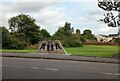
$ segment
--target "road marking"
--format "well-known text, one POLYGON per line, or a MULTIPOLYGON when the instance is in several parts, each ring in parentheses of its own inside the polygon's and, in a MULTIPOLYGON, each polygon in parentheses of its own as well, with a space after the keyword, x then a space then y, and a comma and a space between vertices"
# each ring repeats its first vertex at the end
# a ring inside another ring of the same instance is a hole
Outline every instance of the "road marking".
POLYGON ((49 68, 42 68, 46 70, 57 71, 59 69, 49 68))
MULTIPOLYGON (((25 68, 29 68, 36 69, 40 69, 38 68, 40 67, 30 67, 20 66, 8 65, 0 65, 3 66, 12 67, 25 68)), ((41 69, 43 69, 51 71, 57 71, 59 70, 55 68, 39 68, 41 69)))
POLYGON ((3 65, 1 66, 13 67, 22 67, 23 68, 25 66, 20 66, 8 65, 3 65))
POLYGON ((113 75, 119 76, 120 74, 116 73, 103 73, 101 74, 113 75))
POLYGON ((115 73, 115 75, 120 76, 120 74, 115 73))
POLYGON ((33 69, 40 69, 37 67, 30 67, 33 69))
POLYGON ((113 73, 112 73, 106 73, 104 74, 113 75, 113 73))

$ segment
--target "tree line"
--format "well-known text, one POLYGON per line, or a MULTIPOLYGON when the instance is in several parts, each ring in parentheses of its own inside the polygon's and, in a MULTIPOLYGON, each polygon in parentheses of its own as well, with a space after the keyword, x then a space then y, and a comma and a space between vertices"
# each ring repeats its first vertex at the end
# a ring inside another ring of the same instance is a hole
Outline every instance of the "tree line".
POLYGON ((91 41, 97 41, 97 40, 94 35, 93 35, 91 30, 88 29, 84 30, 82 34, 81 35, 81 31, 78 29, 74 30, 74 27, 71 27, 71 23, 65 22, 64 26, 63 27, 59 27, 57 31, 52 35, 50 35, 50 33, 45 29, 41 29, 41 27, 37 25, 35 19, 28 15, 24 14, 19 14, 19 15, 12 17, 8 20, 9 28, 9 30, 4 27, 0 27, 0 31, 2 34, 2 48, 5 49, 24 49, 26 46, 38 44, 40 42, 44 40, 60 40, 63 45, 63 46, 68 47, 76 47, 83 46, 82 43, 82 42, 91 41))

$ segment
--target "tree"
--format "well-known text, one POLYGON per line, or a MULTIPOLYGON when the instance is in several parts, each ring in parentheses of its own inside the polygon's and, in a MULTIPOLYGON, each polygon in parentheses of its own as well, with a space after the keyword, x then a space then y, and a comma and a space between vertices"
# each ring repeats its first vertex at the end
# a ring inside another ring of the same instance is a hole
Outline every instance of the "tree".
POLYGON ((96 41, 96 39, 94 35, 93 35, 91 30, 87 29, 85 31, 84 29, 82 36, 85 38, 83 39, 82 37, 83 42, 86 38, 87 41, 96 41))
POLYGON ((1 32, 0 33, 2 33, 2 47, 5 48, 7 48, 5 47, 11 43, 9 43, 10 37, 10 35, 8 30, 4 27, 0 27, 1 32))
POLYGON ((2 48, 5 49, 21 49, 25 48, 27 44, 26 43, 24 40, 21 40, 16 37, 15 36, 10 34, 8 30, 4 27, 0 27, 0 30, 2 30, 0 33, 2 33, 2 48))
POLYGON ((108 12, 106 13, 108 14, 104 14, 105 18, 103 19, 101 19, 99 20, 107 24, 109 28, 110 27, 118 27, 119 31, 118 29, 118 34, 120 37, 120 1, 118 0, 112 0, 114 1, 108 0, 98 0, 98 6, 102 9, 108 12), (118 14, 116 17, 115 14, 114 15, 112 11, 114 11, 118 12, 118 14))
POLYGON ((68 47, 75 47, 82 46, 80 39, 80 30, 78 29, 77 28, 76 33, 73 33, 73 28, 71 28, 71 24, 66 22, 64 26, 65 27, 60 27, 55 33, 52 37, 52 39, 60 40, 63 46, 68 47))
POLYGON ((68 36, 70 36, 73 32, 74 31, 72 27, 71 29, 71 23, 66 22, 64 26, 64 34, 68 36))
POLYGON ((40 29, 40 32, 44 38, 50 38, 50 34, 48 33, 46 29, 42 29, 41 31, 40 29))
POLYGON ((13 35, 10 35, 10 38, 9 43, 6 47, 6 49, 24 49, 27 45, 26 41, 19 39, 13 35))
POLYGON ((36 25, 35 21, 36 20, 31 17, 31 16, 23 14, 19 14, 18 16, 15 16, 9 19, 8 24, 9 22, 9 29, 11 30, 11 34, 12 32, 15 36, 16 32, 20 34, 18 35, 23 37, 23 40, 25 37, 28 43, 33 45, 34 44, 38 43, 40 38, 39 29, 40 27, 36 25))
POLYGON ((81 33, 79 29, 76 29, 76 34, 80 35, 81 33))

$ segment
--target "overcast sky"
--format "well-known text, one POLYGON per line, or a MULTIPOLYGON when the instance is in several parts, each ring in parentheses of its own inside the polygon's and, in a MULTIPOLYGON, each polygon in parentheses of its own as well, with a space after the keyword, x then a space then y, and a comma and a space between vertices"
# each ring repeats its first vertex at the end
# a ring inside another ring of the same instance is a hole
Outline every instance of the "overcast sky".
POLYGON ((43 28, 47 30, 50 34, 54 34, 57 29, 61 26, 62 26, 67 22, 71 23, 72 27, 74 27, 74 29, 80 29, 81 32, 83 32, 83 30, 88 29, 92 30, 94 35, 95 33, 96 35, 101 34, 110 34, 117 33, 117 28, 113 28, 109 27, 103 23, 96 21, 104 17, 103 14, 106 13, 106 12, 101 9, 97 6, 97 0, 62 0, 0 0, 0 26, 4 26, 8 28, 8 19, 10 19, 12 17, 22 13, 25 14, 32 16, 35 20, 36 18, 36 23, 42 27, 43 28))

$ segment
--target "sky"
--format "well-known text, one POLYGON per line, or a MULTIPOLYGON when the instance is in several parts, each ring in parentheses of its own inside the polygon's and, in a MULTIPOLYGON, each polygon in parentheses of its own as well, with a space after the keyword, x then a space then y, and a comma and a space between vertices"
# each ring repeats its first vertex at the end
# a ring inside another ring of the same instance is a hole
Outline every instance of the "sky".
POLYGON ((9 27, 8 23, 8 19, 9 19, 12 17, 22 13, 23 14, 29 15, 35 19, 36 19, 36 24, 47 30, 51 35, 55 33, 59 27, 63 27, 65 23, 66 22, 67 22, 71 23, 71 27, 74 27, 74 30, 79 29, 80 29, 81 33, 86 29, 88 29, 92 30, 92 33, 96 35, 101 34, 106 34, 104 35, 113 34, 117 33, 118 29, 116 28, 109 27, 105 24, 101 22, 96 21, 103 18, 104 18, 104 13, 106 13, 105 11, 98 7, 97 2, 97 0, 0 0, 0 27, 4 26, 5 27, 8 29, 9 27))

